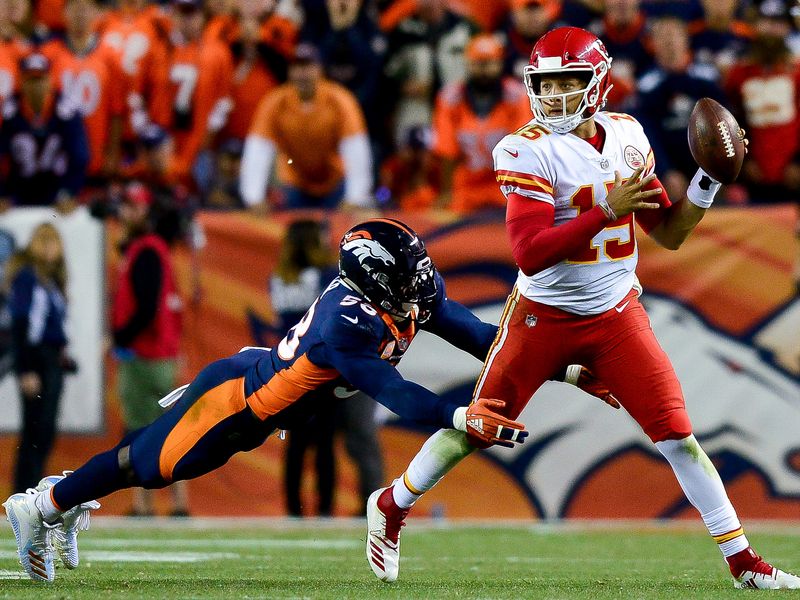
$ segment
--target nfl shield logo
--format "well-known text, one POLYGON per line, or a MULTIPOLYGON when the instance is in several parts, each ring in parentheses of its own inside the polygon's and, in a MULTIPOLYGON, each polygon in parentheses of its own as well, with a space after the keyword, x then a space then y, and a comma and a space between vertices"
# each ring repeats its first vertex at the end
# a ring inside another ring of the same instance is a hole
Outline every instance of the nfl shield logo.
POLYGON ((536 316, 534 315, 527 315, 525 321, 526 326, 530 328, 535 326, 536 325, 538 320, 536 316))

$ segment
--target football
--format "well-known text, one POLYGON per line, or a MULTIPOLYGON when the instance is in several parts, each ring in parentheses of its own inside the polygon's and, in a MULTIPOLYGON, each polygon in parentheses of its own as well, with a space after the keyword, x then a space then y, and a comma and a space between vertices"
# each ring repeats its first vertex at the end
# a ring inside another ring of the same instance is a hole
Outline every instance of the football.
POLYGON ((696 163, 717 181, 728 184, 737 179, 746 151, 744 140, 744 134, 733 115, 724 107, 711 98, 702 98, 695 105, 690 117, 688 132, 689 148, 696 163))

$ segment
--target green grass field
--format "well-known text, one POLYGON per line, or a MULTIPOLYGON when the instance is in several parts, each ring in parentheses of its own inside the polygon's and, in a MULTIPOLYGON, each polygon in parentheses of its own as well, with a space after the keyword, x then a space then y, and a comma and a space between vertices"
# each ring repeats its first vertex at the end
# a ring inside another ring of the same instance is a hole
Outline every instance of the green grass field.
MULTIPOLYGON (((0 528, 0 598, 58 598, 62 599, 137 598, 327 598, 331 599, 426 598, 510 598, 586 599, 621 598, 727 598, 752 591, 735 591, 717 549, 707 536, 691 526, 668 527, 655 524, 623 527, 594 525, 588 527, 531 525, 497 527, 413 524, 404 531, 400 578, 395 584, 385 584, 374 578, 364 558, 362 525, 356 521, 328 522, 315 526, 308 522, 268 521, 227 522, 210 520, 179 523, 167 520, 125 525, 124 519, 95 523, 90 531, 80 535, 82 564, 75 572, 57 568, 56 581, 49 586, 26 579, 17 563, 13 534, 7 525, 0 528)), ((795 527, 752 530, 749 537, 760 552, 786 570, 800 571, 800 531, 795 527)))

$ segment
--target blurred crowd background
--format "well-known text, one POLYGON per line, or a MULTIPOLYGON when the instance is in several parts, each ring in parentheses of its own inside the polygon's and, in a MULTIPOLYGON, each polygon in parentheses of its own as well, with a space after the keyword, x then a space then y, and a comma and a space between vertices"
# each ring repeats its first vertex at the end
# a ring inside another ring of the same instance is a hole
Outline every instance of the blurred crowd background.
POLYGON ((169 0, 4 0, 0 6, 0 97, 4 102, 0 149, 6 171, 0 190, 1 206, 55 203, 68 212, 75 204, 90 204, 100 213, 119 197, 120 184, 134 179, 169 192, 178 202, 193 207, 260 211, 305 207, 443 208, 465 213, 504 205, 492 172, 491 150, 496 141, 531 118, 520 73, 537 38, 555 25, 566 24, 587 28, 603 38, 613 59, 613 88, 607 110, 630 112, 642 121, 656 151, 657 170, 671 195, 679 197, 694 168, 686 141, 686 125, 695 100, 707 95, 729 106, 746 129, 752 143, 739 184, 726 188, 723 201, 736 204, 793 200, 800 187, 800 65, 800 6, 783 1, 687 0, 169 0))

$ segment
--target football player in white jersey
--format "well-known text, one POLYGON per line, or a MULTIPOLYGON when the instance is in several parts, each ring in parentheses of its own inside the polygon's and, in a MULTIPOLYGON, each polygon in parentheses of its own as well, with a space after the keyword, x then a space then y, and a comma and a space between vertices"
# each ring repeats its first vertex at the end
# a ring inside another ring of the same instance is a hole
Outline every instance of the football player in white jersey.
MULTIPOLYGON (((520 276, 502 314, 498 333, 472 396, 505 399, 504 416, 515 419, 542 383, 571 362, 586 365, 605 383, 669 462, 687 498, 698 511, 729 566, 735 586, 766 589, 800 588, 800 578, 772 567, 752 550, 715 468, 694 437, 681 389, 670 361, 658 343, 638 297, 641 290, 635 275, 637 248, 634 232, 635 223, 667 249, 677 250, 709 209, 720 184, 699 168, 682 199, 672 203, 654 173, 654 156, 641 125, 629 115, 601 112, 609 87, 610 57, 599 38, 580 28, 562 27, 550 31, 537 41, 523 76, 534 117, 526 126, 500 140, 493 153, 497 179, 507 200, 506 224, 520 276)), ((388 582, 398 576, 400 527, 416 500, 481 443, 458 431, 440 430, 427 441, 402 476, 390 486, 374 492, 368 503, 367 557, 374 574, 388 582)))

